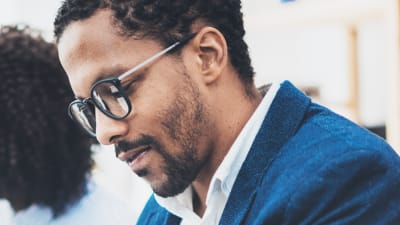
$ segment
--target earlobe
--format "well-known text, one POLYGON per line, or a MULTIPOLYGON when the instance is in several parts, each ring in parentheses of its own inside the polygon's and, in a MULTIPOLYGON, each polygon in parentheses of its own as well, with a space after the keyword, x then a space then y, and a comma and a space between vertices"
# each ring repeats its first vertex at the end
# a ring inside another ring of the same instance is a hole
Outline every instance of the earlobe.
POLYGON ((196 38, 198 41, 198 48, 200 68, 203 79, 206 84, 209 84, 216 81, 220 77, 222 72, 227 64, 227 46, 226 41, 224 37, 221 32, 216 29, 212 27, 205 27, 199 32, 196 38))

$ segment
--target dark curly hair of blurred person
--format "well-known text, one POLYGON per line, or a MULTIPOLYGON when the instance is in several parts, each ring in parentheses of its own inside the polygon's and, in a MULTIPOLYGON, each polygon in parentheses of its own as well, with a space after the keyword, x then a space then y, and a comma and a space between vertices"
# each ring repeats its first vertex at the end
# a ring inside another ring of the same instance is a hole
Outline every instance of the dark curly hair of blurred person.
POLYGON ((76 125, 69 120, 66 109, 73 96, 64 72, 58 59, 55 45, 44 40, 39 33, 26 26, 2 26, 0 30, 0 125, 0 198, 5 198, 9 200, 13 208, 17 211, 27 208, 33 203, 50 207, 55 218, 63 213, 86 192, 86 181, 92 167, 91 153, 89 139, 77 130, 76 125))
POLYGON ((193 31, 194 25, 198 24, 215 27, 223 34, 227 42, 230 61, 247 88, 253 82, 254 72, 249 55, 248 47, 244 40, 245 31, 243 24, 240 0, 181 0, 177 1, 155 0, 65 0, 59 10, 54 23, 54 34, 57 41, 59 40, 63 32, 70 23, 74 21, 83 20, 92 16, 97 10, 104 9, 111 9, 113 12, 115 25, 118 33, 124 36, 137 38, 141 39, 146 37, 158 41, 165 46, 181 39, 193 31))

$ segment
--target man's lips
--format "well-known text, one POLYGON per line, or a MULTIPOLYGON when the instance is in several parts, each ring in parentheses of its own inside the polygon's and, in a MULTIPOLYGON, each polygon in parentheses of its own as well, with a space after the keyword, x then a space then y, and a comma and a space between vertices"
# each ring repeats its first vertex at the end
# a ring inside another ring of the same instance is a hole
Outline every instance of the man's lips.
POLYGON ((124 161, 130 164, 136 160, 141 154, 146 152, 151 149, 151 146, 149 145, 145 145, 123 152, 121 152, 118 156, 118 158, 122 161, 124 161))

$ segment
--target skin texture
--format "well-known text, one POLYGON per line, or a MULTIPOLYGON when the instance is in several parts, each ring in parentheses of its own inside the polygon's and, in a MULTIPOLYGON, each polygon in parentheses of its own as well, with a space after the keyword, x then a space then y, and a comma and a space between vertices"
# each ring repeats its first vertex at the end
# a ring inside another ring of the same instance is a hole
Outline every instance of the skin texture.
MULTIPOLYGON (((154 191, 161 196, 173 196, 181 192, 191 183, 197 198, 194 207, 199 216, 204 212, 206 195, 211 178, 240 131, 262 98, 253 85, 250 89, 254 97, 250 98, 246 89, 228 59, 227 46, 224 36, 216 29, 198 22, 194 28, 198 34, 177 53, 164 56, 137 73, 130 76, 127 81, 135 80, 126 90, 135 109, 124 120, 114 120, 105 116, 96 109, 96 132, 98 140, 103 144, 115 144, 117 156, 124 161, 144 148, 146 151, 129 164, 134 172, 149 182, 154 191)), ((68 75, 69 81, 76 96, 86 98, 93 83, 99 79, 118 75, 163 49, 159 42, 149 39, 138 39, 121 36, 113 26, 110 9, 98 10, 91 18, 69 24, 59 39, 58 46, 60 60, 68 75)))

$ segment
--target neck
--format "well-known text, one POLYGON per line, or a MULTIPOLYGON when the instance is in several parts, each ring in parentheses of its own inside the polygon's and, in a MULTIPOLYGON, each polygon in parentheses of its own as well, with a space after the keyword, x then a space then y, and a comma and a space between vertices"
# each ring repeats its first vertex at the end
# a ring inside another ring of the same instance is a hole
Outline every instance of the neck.
POLYGON ((202 216, 206 208, 206 204, 205 203, 211 180, 230 148, 242 129, 258 106, 262 99, 261 95, 255 87, 252 90, 253 96, 251 97, 242 89, 236 87, 231 90, 221 90, 220 93, 215 93, 212 104, 215 110, 213 113, 216 126, 212 137, 215 141, 210 150, 211 153, 206 165, 204 165, 203 169, 192 184, 193 190, 193 206, 194 212, 200 216, 202 216))

